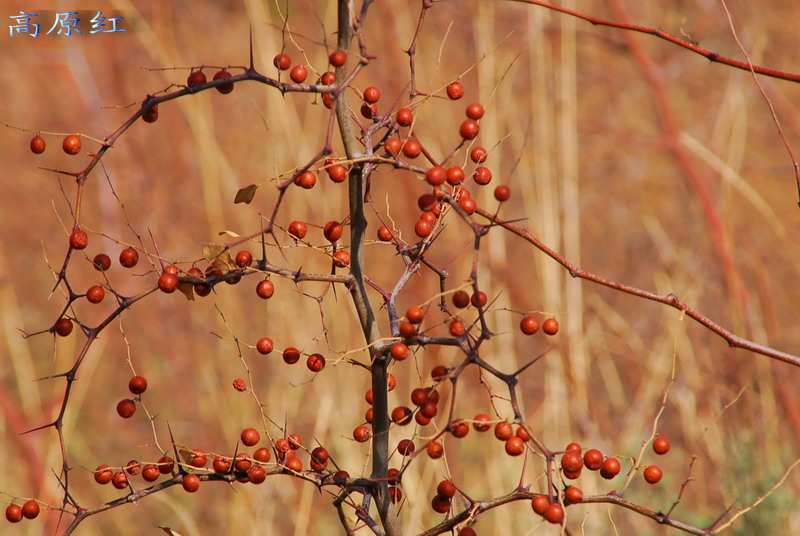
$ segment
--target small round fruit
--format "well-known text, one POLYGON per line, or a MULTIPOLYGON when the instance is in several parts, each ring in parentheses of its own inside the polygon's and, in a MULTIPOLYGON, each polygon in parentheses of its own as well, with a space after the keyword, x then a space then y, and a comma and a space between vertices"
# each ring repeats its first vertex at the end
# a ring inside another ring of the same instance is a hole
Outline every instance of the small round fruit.
POLYGON ((458 536, 477 536, 477 534, 475 530, 470 527, 467 527, 460 529, 458 533, 458 536))
POLYGON ((419 141, 415 139, 410 139, 405 142, 402 148, 403 154, 407 157, 412 159, 418 157, 422 151, 422 147, 419 141))
POLYGON ((417 327, 410 322, 401 322, 398 328, 399 333, 402 338, 409 339, 415 337, 417 334, 417 327))
POLYGON ((310 355, 307 359, 307 367, 310 371, 315 372, 320 372, 325 366, 326 362, 325 357, 318 353, 310 355))
POLYGON ((659 482, 663 476, 663 471, 659 466, 651 465, 644 469, 643 476, 645 481, 651 484, 655 484, 659 482))
POLYGON ((473 294, 470 299, 471 304, 476 307, 477 307, 479 303, 482 308, 487 304, 488 300, 487 296, 483 291, 479 291, 477 295, 473 294))
POLYGON ((392 231, 386 226, 381 226, 377 232, 377 237, 380 241, 387 242, 391 241, 393 236, 392 231))
POLYGON ((505 452, 511 456, 518 456, 524 453, 525 447, 524 442, 520 437, 514 436, 505 441, 505 452))
POLYGON ((485 112, 484 108, 481 104, 477 103, 471 103, 466 109, 466 113, 467 117, 474 120, 478 120, 482 118, 485 112))
POLYGON ((406 314, 406 319, 413 324, 417 324, 421 323, 424 317, 424 311, 420 307, 416 306, 412 306, 407 309, 406 314))
POLYGON ((82 143, 80 137, 76 135, 72 134, 65 137, 62 144, 62 148, 67 154, 74 155, 78 154, 80 152, 82 143))
POLYGON ((531 501, 531 506, 534 512, 539 515, 544 515, 544 513, 550 505, 550 501, 548 497, 544 495, 535 495, 531 501))
POLYGON ((510 198, 511 192, 509 187, 505 185, 498 185, 494 191, 494 196, 496 200, 502 202, 506 201, 510 198))
POLYGON ((255 465, 249 469, 248 472, 249 481, 254 484, 259 484, 263 483, 266 479, 267 475, 266 471, 263 467, 258 465, 255 465))
POLYGON ((396 504, 401 501, 403 496, 402 492, 398 487, 394 486, 389 486, 389 496, 391 501, 396 504))
POLYGON ((368 103, 371 104, 377 103, 380 99, 381 93, 379 89, 371 86, 365 89, 363 93, 364 100, 368 103))
POLYGON ((433 228, 431 223, 425 220, 419 220, 415 225, 415 233, 418 237, 423 238, 429 236, 432 232, 433 228))
POLYGON ((549 335, 554 335, 558 332, 559 326, 558 321, 554 318, 547 318, 542 325, 543 332, 549 335))
POLYGON ((290 365, 294 364, 298 362, 300 358, 300 352, 297 348, 293 347, 287 347, 282 353, 282 358, 286 364, 290 364, 290 365))
POLYGON ((206 76, 201 70, 196 71, 192 71, 187 79, 187 86, 193 86, 203 84, 207 82, 206 76))
POLYGON ((247 454, 243 453, 239 453, 236 457, 236 462, 235 460, 234 466, 235 470, 241 472, 245 472, 249 470, 253 463, 248 459, 247 454))
POLYGON ((104 464, 97 467, 94 472, 94 480, 99 484, 103 485, 107 484, 112 480, 113 472, 108 465, 104 464))
POLYGON ((342 237, 343 233, 343 226, 337 221, 330 221, 325 224, 323 229, 323 233, 325 237, 329 242, 333 243, 337 241, 342 237))
POLYGON ((621 465, 619 461, 615 458, 607 458, 603 463, 601 467, 601 476, 606 479, 612 479, 619 473, 621 469, 621 465))
POLYGON ((192 474, 188 474, 183 477, 182 486, 184 490, 190 493, 193 493, 199 490, 200 484, 200 480, 198 475, 192 474))
POLYGON ((301 187, 305 189, 310 189, 314 187, 316 183, 316 175, 310 171, 306 171, 295 177, 294 184, 301 187))
POLYGON ((251 253, 247 250, 240 250, 236 255, 234 261, 239 268, 243 268, 248 267, 252 264, 253 258, 251 253))
POLYGON ((450 84, 446 87, 446 92, 448 96, 451 100, 458 100, 464 96, 464 87, 459 81, 455 81, 450 84))
MULTIPOLYGON (((234 83, 227 83, 216 86, 217 91, 222 94, 227 94, 233 91, 234 87, 234 83)), ((224 79, 227 79, 231 77, 231 73, 225 70, 221 70, 214 74, 213 81, 224 79)))
POLYGON ((431 506, 434 511, 441 514, 447 513, 451 507, 451 499, 437 495, 431 500, 431 506))
POLYGON ((568 451, 562 455, 561 462, 561 467, 566 471, 571 472, 575 472, 579 470, 583 467, 583 460, 579 452, 573 451, 568 451))
POLYGON ((326 93, 322 95, 322 101, 324 106, 329 109, 332 109, 334 105, 333 97, 328 93, 326 93))
POLYGON ((340 164, 335 164, 327 169, 328 176, 333 182, 337 183, 341 183, 347 178, 348 172, 346 167, 340 164))
POLYGON ((465 308, 469 305, 470 301, 470 297, 468 293, 463 290, 459 290, 454 292, 452 298, 453 305, 458 308, 465 308))
POLYGON ((159 115, 157 109, 157 105, 155 105, 141 114, 142 120, 147 123, 153 123, 157 121, 159 115))
POLYGON ((447 368, 442 365, 438 365, 433 368, 431 372, 431 377, 434 381, 438 382, 443 380, 448 377, 449 373, 447 368))
POLYGON ((23 518, 23 514, 22 507, 16 504, 12 504, 7 507, 5 511, 6 520, 12 523, 16 523, 20 522, 23 518))
POLYGON ((402 439, 398 444, 397 450, 401 455, 406 456, 411 455, 415 450, 415 445, 411 440, 407 439, 402 439))
POLYGON ((488 423, 491 421, 491 417, 486 414, 477 414, 474 418, 473 426, 475 430, 479 432, 483 432, 487 431, 491 429, 491 425, 488 423))
POLYGON ((486 161, 488 157, 487 151, 482 147, 474 147, 470 152, 470 158, 473 162, 478 163, 482 163, 486 161))
POLYGON ((459 337, 463 335, 466 331, 466 327, 463 321, 458 319, 454 319, 448 326, 449 332, 453 337, 459 337))
POLYGON ((462 123, 459 129, 459 132, 462 138, 466 140, 471 140, 477 137, 479 130, 479 125, 475 120, 471 119, 465 119, 462 123))
POLYGON ((554 503, 548 506, 543 515, 544 518, 549 522, 553 524, 559 524, 563 522, 564 518, 564 511, 562 506, 558 504, 554 503))
POLYGON ((117 405, 116 410, 119 416, 123 418, 129 418, 133 416, 136 410, 136 406, 134 401, 130 399, 122 399, 117 405))
POLYGON ((437 459, 441 458, 444 452, 443 447, 441 443, 437 441, 433 441, 428 444, 426 448, 428 455, 431 459, 437 459))
POLYGON ((326 464, 329 458, 329 454, 327 450, 323 447, 315 447, 311 452, 311 458, 312 462, 319 464, 326 464))
POLYGON ((385 142, 384 146, 387 152, 395 157, 399 155, 403 147, 402 142, 397 138, 390 138, 385 142))
POLYGON ((477 204, 474 199, 470 197, 466 197, 462 196, 458 202, 459 207, 467 214, 470 215, 474 213, 477 208, 477 204))
POLYGON ((514 433, 512 424, 504 421, 496 424, 494 433, 496 438, 503 441, 507 441, 514 436, 514 433))
MULTIPOLYGON (((218 474, 225 474, 229 472, 231 466, 231 462, 230 458, 223 456, 216 456, 212 463, 212 467, 214 471, 218 474)), ((269 452, 266 448, 267 452, 269 452)), ((255 459, 255 453, 254 456, 255 459)))
POLYGON ((580 454, 582 453, 582 449, 581 445, 575 442, 571 442, 566 446, 565 450, 566 452, 571 451, 577 451, 579 455, 580 454))
POLYGON ((454 497, 457 491, 456 487, 451 481, 447 480, 442 480, 437 486, 437 494, 442 497, 449 498, 454 497))
POLYGON ((408 407, 404 406, 398 406, 392 410, 391 415, 391 420, 397 424, 401 426, 407 425, 411 422, 412 418, 412 411, 408 407))
POLYGON ((371 436, 370 429, 366 426, 361 425, 355 428, 353 432, 353 438, 358 442, 364 442, 368 441, 371 436))
POLYGON ((271 450, 265 447, 262 447, 254 451, 252 458, 256 461, 262 463, 268 463, 271 457, 271 450))
POLYGON ((130 460, 125 466, 125 470, 129 475, 134 476, 138 475, 141 471, 142 468, 140 462, 136 460, 130 460))
POLYGON ((67 318, 62 318, 55 324, 55 331, 59 336, 66 337, 72 332, 73 328, 73 324, 71 320, 67 318))
POLYGON ((275 56, 273 60, 273 63, 275 67, 281 70, 288 70, 291 66, 291 62, 292 64, 291 58, 286 54, 282 53, 275 56))
POLYGON ((327 71, 321 75, 320 81, 322 85, 332 85, 335 81, 335 73, 331 71, 327 71))
POLYGON ((333 257, 336 267, 343 268, 350 265, 351 257, 349 251, 345 250, 339 250, 334 253, 333 257))
POLYGON ((158 284, 158 288, 165 293, 172 293, 177 289, 179 284, 179 280, 177 276, 173 274, 169 273, 164 273, 159 277, 158 284))
POLYGON ((413 121, 413 114, 411 110, 407 108, 402 108, 397 111, 396 118, 398 125, 403 126, 410 126, 413 121))
POLYGON ((163 456, 157 461, 157 465, 161 474, 169 474, 173 471, 174 467, 174 461, 171 457, 167 456, 163 456))
POLYGON ((302 65, 296 65, 290 72, 290 77, 294 82, 299 84, 304 82, 307 78, 308 72, 306 67, 302 65))
POLYGON ((297 221, 292 221, 288 228, 289 235, 290 234, 297 239, 302 239, 306 236, 307 232, 307 224, 303 222, 297 221))
POLYGON ((259 339, 256 345, 256 348, 259 353, 263 355, 266 355, 270 353, 274 350, 274 343, 271 338, 266 337, 262 337, 264 338, 259 339))
POLYGON ((158 468, 155 464, 147 464, 142 470, 142 478, 147 482, 153 482, 157 480, 161 474, 158 468))
POLYGON ((478 184, 484 186, 490 183, 492 179, 492 173, 487 167, 479 166, 473 174, 473 180, 478 184))
POLYGON ((401 361, 407 358, 409 354, 409 350, 407 345, 401 342, 397 342, 392 345, 390 352, 392 357, 396 360, 401 361))
POLYGON ((579 503, 582 502, 584 495, 582 491, 579 487, 575 486, 570 486, 566 488, 564 493, 566 501, 571 504, 579 503))
POLYGON ((111 260, 109 256, 101 253, 96 255, 93 260, 93 265, 97 271, 106 271, 110 268, 111 264, 111 260))
POLYGON ((663 455, 669 452, 671 446, 670 442, 668 438, 661 436, 659 436, 654 439, 653 444, 653 449, 655 453, 659 455, 663 455))
POLYGON ((450 426, 452 435, 458 438, 463 438, 468 434, 469 430, 469 424, 462 419, 457 419, 452 422, 450 426))
POLYGON ((271 298, 274 294, 274 284, 269 280, 261 280, 257 285, 256 291, 257 295, 263 299, 267 299, 271 298))
POLYGON ((463 169, 459 166, 452 166, 447 169, 447 180, 448 184, 455 186, 461 184, 465 178, 465 174, 463 169))
POLYGON ((148 384, 147 379, 142 376, 139 375, 132 377, 129 381, 128 387, 130 392, 135 395, 139 395, 146 391, 148 384))
POLYGON ((341 67, 345 65, 347 58, 347 52, 343 50, 336 50, 329 55, 329 63, 335 67, 341 67))
POLYGON ((261 437, 260 432, 256 429, 251 427, 243 430, 240 435, 242 443, 247 446, 254 446, 260 441, 261 437))
POLYGON ((533 335, 538 331, 539 327, 539 321, 534 317, 531 316, 523 318, 520 322, 520 329, 524 335, 533 335))
POLYGON ((139 257, 138 251, 132 248, 127 248, 122 250, 119 257, 119 261, 122 266, 126 268, 130 268, 134 267, 138 263, 139 257))
POLYGON ((119 471, 114 473, 112 477, 112 484, 114 488, 119 489, 125 489, 128 485, 128 481, 127 474, 123 471, 119 471))
POLYGON ((595 471, 601 469, 604 459, 602 452, 596 449, 588 449, 584 454, 583 458, 584 464, 587 469, 595 471))
POLYGON ((76 229, 78 230, 73 231, 71 235, 69 240, 70 244, 73 248, 77 250, 81 250, 85 249, 88 245, 88 236, 86 232, 80 229, 76 229))
POLYGON ((46 148, 46 142, 42 137, 38 135, 31 139, 30 143, 30 147, 31 151, 35 154, 40 154, 44 152, 46 148))
POLYGON ((103 301, 105 294, 105 289, 99 285, 95 285, 88 288, 86 294, 87 301, 94 304, 97 304, 103 301))
POLYGON ((435 166, 428 169, 425 176, 427 182, 432 185, 435 186, 443 184, 447 178, 447 173, 445 169, 440 166, 435 166))
POLYGON ((236 391, 243 392, 247 390, 247 386, 245 380, 241 378, 236 378, 232 383, 233 386, 236 391))

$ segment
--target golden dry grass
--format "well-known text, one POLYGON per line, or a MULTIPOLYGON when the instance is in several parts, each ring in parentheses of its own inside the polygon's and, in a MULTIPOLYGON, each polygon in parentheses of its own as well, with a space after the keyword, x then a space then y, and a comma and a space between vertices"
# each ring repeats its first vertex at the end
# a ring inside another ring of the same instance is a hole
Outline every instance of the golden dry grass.
MULTIPOLYGON (((649 36, 633 35, 663 83, 669 113, 680 134, 679 145, 712 193, 732 254, 732 265, 724 269, 704 211, 669 143, 652 84, 627 49, 628 35, 513 2, 445 2, 430 9, 417 47, 417 84, 422 91, 435 91, 463 73, 468 99, 486 105, 479 142, 489 149, 495 183, 510 184, 514 196, 501 211, 582 268, 621 282, 678 297, 737 334, 792 353, 799 346, 796 245, 800 222, 792 166, 750 75, 718 65, 649 36)), ((482 244, 479 280, 495 300, 490 318, 497 335, 483 350, 483 357, 507 372, 547 352, 519 382, 528 424, 551 449, 574 441, 622 457, 635 456, 648 436, 673 369, 675 378, 658 429, 673 440, 662 483, 651 488, 636 477, 625 498, 664 512, 674 503, 696 457, 676 518, 701 526, 765 493, 797 456, 800 430, 795 368, 728 347, 723 340, 667 307, 574 279, 547 256, 496 228, 482 244), (516 333, 521 311, 559 318, 560 335, 525 338, 516 333)), ((119 497, 120 492, 91 483, 91 468, 159 457, 149 422, 141 413, 123 423, 113 411, 133 370, 151 380, 145 398, 162 448, 169 447, 168 423, 179 445, 231 454, 242 428, 255 425, 281 436, 278 424, 327 446, 336 462, 353 475, 368 474, 368 449, 349 440, 351 429, 362 422, 369 376, 341 361, 313 379, 303 366, 287 367, 275 355, 263 358, 250 348, 261 335, 335 360, 337 352, 364 359, 353 311, 342 288, 326 295, 321 307, 298 291, 317 297, 326 287, 276 279, 276 298, 266 303, 255 296, 253 276, 204 300, 158 295, 142 301, 105 331, 80 369, 64 423, 72 493, 86 507, 119 497), (245 362, 252 372, 251 385, 273 423, 265 421, 253 397, 232 390, 231 380, 246 376, 245 362)), ((151 253, 151 231, 162 256, 187 268, 224 229, 243 235, 255 231, 275 204, 275 178, 310 160, 324 142, 329 113, 312 95, 281 94, 262 85, 244 82, 229 96, 206 92, 162 105, 158 123, 136 125, 121 138, 89 180, 82 222, 91 232, 88 253, 115 252, 140 236, 151 253), (251 183, 263 184, 250 206, 232 204, 236 190, 251 183)), ((272 75, 271 58, 282 49, 321 72, 334 39, 334 2, 289 1, 289 35, 280 32, 286 5, 269 2, 76 2, 69 9, 120 10, 135 27, 130 33, 76 37, 3 37, 4 96, 0 121, 25 129, 64 133, 76 131, 101 139, 121 125, 144 96, 185 80, 190 66, 247 65, 248 28, 252 27, 256 67, 272 75)), ((61 455, 54 430, 18 435, 55 418, 65 382, 34 380, 69 368, 83 339, 21 338, 19 332, 47 329, 65 302, 48 268, 62 263, 75 185, 38 166, 74 171, 87 160, 62 154, 54 135, 42 157, 27 150, 31 133, 2 127, 4 195, 0 212, 0 310, 3 338, 0 347, 0 453, 0 503, 29 495, 58 506, 61 455)), ((173 489, 87 520, 78 534, 150 534, 161 524, 185 534, 331 534, 341 532, 329 495, 280 475, 258 487, 205 484, 195 496, 173 489)), ((500 443, 472 432, 463 440, 447 439, 447 463, 418 458, 404 476, 402 517, 409 535, 442 519, 428 507, 437 482, 447 474, 476 500, 504 494, 518 484, 523 462, 505 456, 500 443)), ((417 22, 419 2, 376 2, 369 15, 366 44, 378 58, 361 74, 356 87, 380 86, 382 108, 407 99, 408 66, 406 54, 417 22)), ((756 3, 732 6, 737 29, 756 63, 796 72, 796 3, 781 0, 764 9, 756 3)), ((725 56, 740 57, 718 2, 627 3, 634 22, 688 37, 725 56)), ((417 197, 426 188, 407 171, 384 171, 373 179, 374 209, 412 240, 417 197)), ((795 506, 800 477, 793 475, 769 499, 734 525, 731 534, 791 534, 800 523, 795 506)), ((664 534, 674 532, 621 509, 588 504, 568 509, 573 534, 664 534)), ((418 100, 417 134, 433 155, 445 155, 457 142, 464 101, 418 100)), ((346 214, 346 192, 324 179, 313 191, 292 190, 277 223, 299 219, 319 225, 346 214)), ((471 234, 452 217, 430 258, 449 267, 452 288, 469 277, 471 234)), ((456 363, 457 354, 449 348, 430 348, 393 369, 399 380, 389 404, 406 403, 410 390, 427 382, 432 365, 456 363)), ((519 503, 485 514, 475 527, 479 534, 558 534, 519 503)), ((468 418, 481 411, 511 418, 510 405, 489 395, 473 370, 459 384, 456 415, 468 418)), ((795 150, 800 152, 799 87, 789 82, 762 80, 795 150)), ((368 252, 370 278, 390 288, 403 268, 391 249, 375 243, 368 252)), ((327 271, 327 257, 303 247, 270 252, 271 261, 310 271, 327 271)), ((423 271, 400 297, 399 309, 428 301, 439 287, 431 273, 423 271)), ((132 293, 153 283, 149 264, 127 273, 115 266, 108 278, 123 292, 132 293)), ((12 535, 53 533, 58 516, 46 512, 43 519, 2 529, 12 535)), ((71 267, 70 280, 79 292, 99 278, 80 254, 71 267)), ((544 492, 541 458, 530 453, 524 483, 544 492)), ((577 483, 588 493, 603 493, 620 486, 587 473, 577 483)), ((579 9, 604 18, 620 19, 610 3, 590 1, 579 9)), ((77 303, 76 312, 93 325, 111 308, 77 303)), ((479 205, 494 208, 491 189, 474 189, 479 205)), ((483 378, 494 393, 505 394, 498 382, 483 378)), ((427 323, 444 321, 432 308, 427 323)))

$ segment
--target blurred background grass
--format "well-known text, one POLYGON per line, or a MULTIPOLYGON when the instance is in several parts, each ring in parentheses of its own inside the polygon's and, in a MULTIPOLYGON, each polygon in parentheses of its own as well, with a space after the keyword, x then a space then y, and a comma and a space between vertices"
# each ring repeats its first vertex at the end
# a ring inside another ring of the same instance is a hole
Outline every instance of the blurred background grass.
MULTIPOLYGON (((417 46, 417 88, 433 93, 461 75, 467 94, 463 101, 419 100, 415 105, 418 137, 434 156, 446 155, 457 142, 464 105, 477 100, 486 106, 479 142, 489 149, 494 182, 511 185, 513 197, 501 210, 577 265, 608 278, 678 297, 738 334, 792 353, 798 348, 797 232, 799 217, 792 167, 750 75, 714 64, 651 37, 627 35, 512 2, 439 2, 429 12, 417 46), (712 194, 713 208, 725 223, 714 236, 679 151, 712 194), (630 52, 631 38, 655 69, 649 79, 630 52), (720 262, 719 236, 730 242, 731 265, 720 262), (667 107, 658 108, 655 80, 660 80, 667 107), (680 137, 670 140, 664 118, 674 122, 680 137)), ((491 325, 499 335, 483 348, 483 357, 507 372, 545 351, 547 356, 520 379, 526 421, 550 448, 560 449, 572 440, 617 456, 634 456, 649 433, 674 365, 676 377, 658 430, 672 440, 673 451, 656 461, 666 472, 662 484, 648 487, 638 476, 625 497, 660 512, 670 508, 697 457, 675 517, 702 526, 764 493, 798 454, 797 370, 726 346, 724 341, 670 309, 581 281, 514 237, 493 230, 481 246, 480 283, 494 300, 491 325), (522 311, 560 319, 560 334, 525 338, 515 331, 522 311)), ((91 468, 159 457, 145 412, 123 422, 113 411, 133 370, 151 381, 145 397, 162 448, 168 447, 167 422, 180 445, 231 454, 242 428, 257 425, 277 438, 280 428, 265 421, 253 398, 230 387, 248 366, 265 415, 312 445, 318 440, 351 475, 366 474, 368 448, 347 438, 363 418, 369 378, 359 369, 340 362, 314 377, 301 365, 286 367, 276 355, 261 357, 250 346, 261 336, 336 360, 337 352, 363 359, 352 308, 340 289, 316 303, 325 286, 276 279, 276 297, 266 303, 255 296, 253 277, 202 300, 157 295, 141 302, 103 333, 80 370, 64 424, 72 494, 87 507, 122 495, 91 483, 91 468)), ((151 253, 153 233, 161 255, 187 269, 223 229, 245 235, 256 230, 275 202, 274 178, 307 162, 324 143, 329 112, 311 95, 282 95, 266 87, 245 82, 226 97, 210 91, 161 106, 156 124, 137 124, 121 138, 88 182, 82 223, 91 231, 88 256, 103 251, 112 256, 140 235, 151 253), (264 182, 249 206, 231 203, 239 187, 264 182)), ((101 10, 124 15, 129 33, 3 38, 4 88, 0 120, 25 129, 64 133, 77 131, 101 139, 119 127, 146 95, 185 81, 189 67, 248 64, 248 31, 252 26, 256 67, 272 75, 271 58, 282 50, 321 73, 335 35, 334 2, 86 2, 59 2, 55 10, 101 10)), ((32 133, 2 127, 4 195, 0 212, 0 307, 4 337, 0 346, 1 498, 34 497, 58 506, 60 451, 54 430, 19 435, 56 417, 64 381, 33 381, 69 368, 84 339, 78 334, 54 342, 46 335, 24 340, 20 334, 50 327, 65 301, 47 266, 61 265, 75 185, 39 167, 76 171, 88 160, 62 154, 59 136, 46 136, 48 151, 37 157, 27 149, 32 133)), ((78 534, 156 534, 165 525, 185 534, 327 534, 340 532, 328 495, 281 475, 260 486, 205 485, 193 496, 174 489, 85 521, 78 534)), ((499 442, 472 432, 463 440, 446 440, 447 462, 418 458, 404 475, 402 514, 408 535, 441 519, 428 507, 437 482, 446 475, 477 500, 513 490, 524 465, 506 456, 499 442)), ((382 111, 407 100, 408 62, 405 53, 417 23, 419 3, 374 3, 364 39, 376 59, 357 80, 356 87, 380 86, 382 111)), ((766 9, 754 4, 734 5, 733 20, 755 63, 795 72, 797 4, 780 0, 766 9)), ((718 2, 626 3, 632 21, 695 40, 719 54, 740 57, 718 2)), ((423 184, 405 171, 383 171, 372 180, 375 212, 391 219, 410 242, 423 184)), ((318 225, 346 216, 346 192, 322 176, 313 191, 293 189, 277 220, 281 226, 296 218, 318 225)), ((797 533, 800 518, 793 507, 800 479, 796 476, 733 527, 736 534, 797 533)), ((671 531, 619 509, 592 505, 569 508, 570 526, 589 533, 662 534, 671 531)), ((512 415, 496 382, 470 371, 460 383, 455 416, 487 412, 505 419, 512 415)), ((471 237, 463 224, 451 217, 430 258, 449 267, 452 289, 469 276, 471 237)), ((522 502, 483 515, 475 527, 479 534, 556 534, 522 502)), ((399 383, 389 403, 406 404, 411 389, 427 383, 432 366, 458 362, 451 348, 430 348, 394 368, 399 383)), ((800 134, 797 84, 763 79, 795 151, 800 134)), ((369 249, 370 278, 389 289, 404 268, 390 248, 376 244, 369 249)), ((127 273, 116 265, 108 274, 111 285, 129 295, 155 282, 148 262, 127 273)), ((313 272, 330 267, 322 253, 301 248, 269 253, 272 261, 313 272)), ((438 291, 437 280, 424 270, 400 297, 399 308, 422 303, 438 291)), ((80 254, 70 266, 70 280, 78 291, 103 280, 80 254)), ((58 514, 46 511, 41 519, 3 530, 17 534, 53 533, 58 514)), ((76 314, 92 326, 112 309, 109 297, 99 307, 76 303, 76 314)), ((590 0, 579 5, 585 13, 620 20, 614 5, 590 0)), ((591 473, 576 481, 588 494, 619 487, 591 473)), ((540 462, 530 454, 524 481, 544 492, 540 462)), ((494 208, 491 188, 472 188, 479 205, 494 208)), ((446 321, 433 307, 425 326, 446 321)), ((321 230, 311 227, 310 243, 323 245, 321 230)), ((25 7, 4 1, 6 17, 25 7)), ((412 437, 413 430, 401 429, 392 438, 412 437)))

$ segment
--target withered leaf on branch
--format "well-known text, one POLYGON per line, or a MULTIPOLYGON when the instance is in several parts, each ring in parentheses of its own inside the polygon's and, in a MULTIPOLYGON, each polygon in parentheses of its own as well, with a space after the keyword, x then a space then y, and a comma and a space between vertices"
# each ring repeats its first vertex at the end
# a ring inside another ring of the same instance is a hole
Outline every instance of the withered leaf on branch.
POLYGON ((234 204, 244 203, 249 204, 252 200, 258 188, 258 186, 254 184, 250 185, 240 189, 237 193, 234 200, 234 204))
POLYGON ((237 267, 227 248, 221 245, 212 244, 203 247, 203 256, 210 264, 214 264, 225 271, 237 270, 237 267))

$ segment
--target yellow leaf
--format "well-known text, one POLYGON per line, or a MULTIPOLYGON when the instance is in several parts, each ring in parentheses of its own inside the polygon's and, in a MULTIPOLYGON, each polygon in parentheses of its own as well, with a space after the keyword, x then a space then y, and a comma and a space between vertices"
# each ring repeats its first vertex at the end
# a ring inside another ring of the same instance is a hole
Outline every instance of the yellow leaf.
POLYGON ((234 204, 243 203, 249 204, 252 200, 257 190, 258 186, 254 184, 250 185, 240 189, 237 193, 235 197, 234 204))

